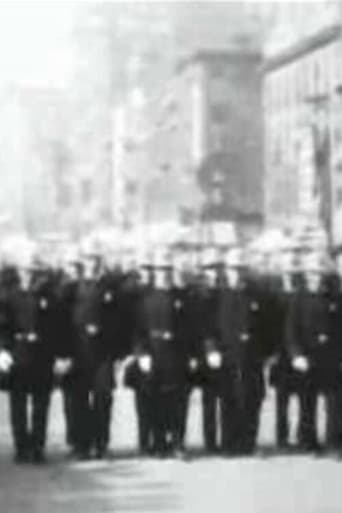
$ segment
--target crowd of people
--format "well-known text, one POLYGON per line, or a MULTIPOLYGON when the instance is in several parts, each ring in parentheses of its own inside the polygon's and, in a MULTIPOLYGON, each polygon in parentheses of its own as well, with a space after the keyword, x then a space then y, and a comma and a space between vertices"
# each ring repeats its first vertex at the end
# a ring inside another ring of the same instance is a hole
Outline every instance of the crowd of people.
POLYGON ((74 457, 81 460, 106 457, 110 442, 112 411, 116 382, 114 369, 121 365, 125 385, 134 391, 138 430, 138 444, 141 454, 162 457, 166 455, 181 457, 185 453, 189 398, 194 388, 201 388, 204 448, 207 452, 235 456, 252 454, 256 448, 261 408, 267 386, 274 386, 276 393, 276 442, 280 451, 289 447, 289 426, 288 403, 294 393, 299 398, 298 447, 304 451, 321 451, 317 431, 317 401, 320 394, 325 397, 327 413, 325 447, 338 451, 342 448, 342 274, 337 267, 327 269, 319 253, 312 251, 297 253, 289 248, 276 273, 254 268, 250 263, 243 248, 235 245, 216 252, 216 248, 198 248, 194 259, 193 250, 185 249, 152 251, 148 261, 126 263, 113 255, 105 258, 95 252, 85 252, 56 266, 32 256, 12 264, 8 262, 2 266, 0 285, 0 385, 9 397, 15 463, 44 462, 51 393, 58 386, 63 394, 66 441, 74 457))

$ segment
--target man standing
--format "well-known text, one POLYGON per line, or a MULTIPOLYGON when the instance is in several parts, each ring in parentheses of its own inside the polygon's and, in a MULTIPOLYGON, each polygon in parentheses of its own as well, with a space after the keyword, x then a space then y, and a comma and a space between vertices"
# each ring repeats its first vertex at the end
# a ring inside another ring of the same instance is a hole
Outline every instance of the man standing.
POLYGON ((182 301, 183 305, 182 314, 178 316, 178 321, 176 329, 178 338, 182 341, 186 374, 186 380, 184 390, 180 424, 180 428, 181 448, 185 449, 185 439, 187 428, 189 401, 193 388, 202 386, 200 367, 202 342, 205 335, 204 326, 206 312, 204 308, 205 289, 196 267, 191 265, 188 254, 182 256, 187 260, 174 261, 174 269, 173 288, 176 296, 182 301))
POLYGON ((218 347, 217 317, 219 292, 218 289, 218 270, 216 249, 212 247, 208 247, 203 250, 201 257, 201 265, 203 274, 200 278, 202 282, 200 288, 201 289, 199 306, 202 326, 202 332, 199 338, 200 371, 202 391, 203 429, 205 451, 209 454, 215 454, 220 448, 219 433, 220 418, 222 413, 221 394, 222 364, 222 355, 218 347))
POLYGON ((333 318, 336 312, 336 303, 332 300, 325 287, 322 262, 319 254, 311 252, 304 258, 304 286, 291 305, 288 320, 288 352, 292 367, 297 372, 301 373, 303 377, 303 384, 300 391, 301 421, 300 430, 300 446, 307 451, 316 451, 320 449, 317 432, 316 417, 317 402, 319 393, 327 393, 335 383, 339 363, 338 350, 334 333, 334 325, 333 318))
POLYGON ((298 266, 295 265, 295 255, 294 251, 290 249, 286 249, 282 255, 280 274, 274 285, 272 292, 273 299, 272 318, 272 323, 273 333, 275 348, 274 361, 270 369, 270 384, 275 388, 276 410, 276 442, 279 449, 287 449, 289 445, 289 421, 288 414, 289 402, 291 395, 299 392, 301 384, 301 376, 296 373, 292 367, 288 356, 286 332, 287 319, 290 306, 298 292, 299 286, 299 274, 298 266))
POLYGON ((337 369, 336 380, 333 382, 327 398, 327 444, 329 448, 341 452, 342 446, 342 261, 339 254, 336 260, 336 273, 330 273, 328 287, 331 303, 330 307, 332 316, 331 322, 333 323, 334 338, 336 343, 336 364, 337 369))
POLYGON ((153 435, 153 428, 154 412, 153 397, 152 360, 145 343, 145 332, 143 314, 141 306, 144 295, 153 288, 153 284, 152 269, 150 264, 141 267, 135 289, 134 294, 131 295, 131 311, 132 313, 130 325, 131 335, 131 346, 129 352, 132 356, 127 358, 124 374, 124 384, 134 391, 138 430, 138 446, 141 455, 153 454, 155 450, 155 445, 153 435))
POLYGON ((227 253, 225 260, 225 284, 220 288, 219 295, 217 321, 218 330, 219 350, 222 356, 222 449, 228 454, 251 454, 255 448, 258 431, 260 410, 264 393, 264 385, 263 366, 267 353, 266 320, 266 304, 264 296, 257 281, 243 275, 246 269, 241 248, 232 248, 227 253))
POLYGON ((156 452, 162 456, 171 453, 177 455, 181 450, 181 429, 183 396, 186 378, 186 364, 184 356, 184 346, 178 328, 183 314, 184 302, 176 289, 172 288, 171 268, 166 255, 158 253, 154 262, 154 281, 153 286, 145 290, 142 296, 140 315, 143 325, 140 344, 137 348, 138 365, 141 371, 150 376, 151 387, 149 388, 150 404, 153 408, 153 435, 156 452))
POLYGON ((58 372, 66 368, 62 361, 56 360, 58 349, 56 337, 56 297, 53 288, 45 276, 39 276, 36 280, 31 257, 25 258, 18 270, 18 277, 5 292, 2 298, 3 317, 1 340, 0 365, 1 369, 10 372, 10 406, 11 420, 15 449, 15 461, 20 464, 29 461, 40 463, 45 462, 45 452, 48 412, 53 379, 54 366, 58 372), (30 396, 32 400, 31 423, 28 417, 28 405, 30 396))
MULTIPOLYGON (((58 342, 72 358, 72 364, 75 354, 75 343, 76 339, 73 321, 73 309, 76 290, 81 271, 80 264, 75 254, 67 257, 63 264, 62 274, 58 286, 58 342)), ((63 410, 65 422, 66 438, 66 443, 70 448, 72 453, 74 452, 76 440, 76 421, 74 409, 73 392, 73 381, 74 377, 71 367, 70 371, 60 378, 58 384, 60 386, 63 399, 63 410)))
POLYGON ((75 447, 77 456, 81 459, 88 459, 94 449, 96 458, 104 458, 108 447, 112 400, 113 376, 113 349, 110 340, 104 336, 103 325, 103 307, 114 297, 110 297, 111 292, 105 289, 101 280, 101 268, 98 256, 91 254, 84 254, 82 275, 76 286, 73 301, 72 316, 75 338, 75 352, 73 370, 73 409, 75 421, 75 447))

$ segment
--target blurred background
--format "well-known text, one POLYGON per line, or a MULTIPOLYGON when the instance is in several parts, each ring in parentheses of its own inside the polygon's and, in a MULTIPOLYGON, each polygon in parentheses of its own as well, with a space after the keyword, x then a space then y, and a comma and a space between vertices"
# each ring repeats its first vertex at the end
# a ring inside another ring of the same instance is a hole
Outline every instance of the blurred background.
POLYGON ((214 243, 231 229, 247 240, 261 237, 266 246, 280 235, 315 240, 337 251, 342 242, 342 36, 342 10, 340 2, 207 2, 203 1, 159 2, 66 2, 2 1, 0 10, 0 237, 15 233, 25 233, 34 238, 77 240, 91 233, 115 229, 130 235, 136 240, 137 232, 161 239, 163 233, 181 229, 214 243))

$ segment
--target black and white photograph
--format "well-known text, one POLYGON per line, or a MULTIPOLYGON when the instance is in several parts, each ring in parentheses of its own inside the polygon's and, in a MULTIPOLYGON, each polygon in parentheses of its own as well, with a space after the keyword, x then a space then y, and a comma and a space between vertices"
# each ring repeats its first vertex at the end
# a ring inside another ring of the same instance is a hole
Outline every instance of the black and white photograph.
POLYGON ((0 513, 342 513, 342 0, 0 0, 0 513))

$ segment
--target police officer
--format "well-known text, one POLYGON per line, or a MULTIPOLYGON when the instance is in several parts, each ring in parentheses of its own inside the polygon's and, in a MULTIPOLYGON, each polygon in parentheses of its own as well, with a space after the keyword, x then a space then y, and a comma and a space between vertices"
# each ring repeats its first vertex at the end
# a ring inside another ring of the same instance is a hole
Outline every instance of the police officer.
POLYGON ((2 330, 0 364, 1 369, 11 373, 10 400, 11 421, 15 450, 15 461, 19 463, 30 461, 41 463, 45 461, 45 452, 48 412, 53 379, 54 368, 59 372, 63 372, 67 369, 64 361, 57 359, 58 353, 56 336, 56 322, 55 293, 48 281, 41 274, 36 280, 32 266, 32 254, 21 255, 22 260, 18 272, 18 279, 7 289, 6 294, 2 299, 2 306, 5 312, 2 330), (28 418, 28 404, 30 396, 32 400, 31 423, 28 418))
MULTIPOLYGON (((122 367, 124 367, 123 372, 131 372, 131 364, 134 368, 132 373, 136 375, 136 369, 134 363, 130 357, 133 351, 135 336, 137 328, 137 313, 140 294, 139 274, 136 263, 132 260, 132 255, 128 262, 126 258, 118 261, 118 254, 115 259, 111 261, 107 261, 107 267, 102 280, 103 284, 103 296, 102 319, 104 342, 110 348, 114 365, 115 382, 120 379, 120 372, 122 367)), ((135 389, 135 377, 132 381, 128 376, 125 383, 135 389)), ((146 444, 142 443, 142 447, 146 444)))
POLYGON ((327 445, 329 449, 341 452, 342 446, 342 266, 342 262, 337 254, 335 270, 332 265, 327 277, 327 287, 331 302, 330 306, 331 314, 331 322, 333 326, 333 334, 336 345, 336 367, 337 371, 336 376, 336 380, 332 380, 332 385, 327 393, 326 414, 327 412, 326 437, 327 445))
POLYGON ((108 446, 112 399, 113 377, 113 363, 112 348, 103 331, 103 308, 108 298, 101 282, 101 263, 97 255, 90 253, 84 253, 82 262, 83 266, 82 276, 76 286, 72 312, 73 316, 73 327, 75 335, 75 350, 73 370, 73 405, 75 424, 75 448, 78 459, 88 459, 94 449, 95 458, 103 458, 106 454, 108 446))
POLYGON ((220 446, 219 435, 219 418, 222 412, 221 403, 221 385, 222 363, 222 356, 218 348, 217 316, 219 295, 218 290, 219 277, 218 272, 217 252, 215 247, 204 247, 200 257, 202 273, 201 280, 201 290, 199 307, 202 325, 201 332, 199 337, 200 351, 200 379, 202 391, 203 431, 205 451, 209 454, 213 454, 217 452, 220 446))
POLYGON ((229 454, 251 454, 255 448, 258 431, 260 411, 264 392, 263 364, 267 356, 266 331, 266 303, 258 282, 242 274, 246 264, 243 260, 243 251, 239 248, 232 248, 227 252, 225 260, 225 282, 219 291, 219 299, 217 321, 218 331, 219 349, 222 359, 222 446, 224 451, 229 454))
POLYGON ((131 328, 131 341, 129 354, 123 363, 124 379, 124 384, 134 391, 134 399, 137 418, 138 436, 138 445, 139 451, 142 456, 154 454, 155 448, 153 433, 154 408, 152 398, 153 394, 152 369, 152 365, 151 358, 147 351, 145 343, 145 336, 144 321, 141 307, 143 295, 153 287, 153 276, 151 262, 147 264, 142 262, 138 272, 138 279, 136 284, 135 293, 132 305, 132 315, 130 324, 131 328))
POLYGON ((325 287, 321 256, 314 252, 310 252, 303 258, 304 276, 304 287, 296 296, 291 305, 288 318, 288 352, 292 367, 303 376, 303 384, 300 391, 301 423, 300 428, 300 445, 305 451, 320 450, 317 431, 316 418, 317 401, 319 393, 327 394, 335 380, 339 362, 337 357, 338 351, 334 334, 334 324, 333 319, 336 312, 336 306, 325 287))
POLYGON ((184 384, 183 389, 180 393, 180 403, 178 424, 180 445, 179 447, 181 452, 185 450, 185 440, 188 416, 189 399, 193 388, 200 385, 200 348, 201 338, 203 334, 203 322, 201 294, 201 287, 196 274, 197 270, 195 267, 191 267, 191 253, 186 250, 178 249, 174 251, 172 261, 172 294, 175 305, 178 305, 177 313, 174 317, 174 323, 175 339, 179 341, 179 358, 183 360, 184 374, 184 384))
POLYGON ((73 322, 73 309, 78 281, 81 277, 81 264, 75 252, 66 256, 63 263, 62 271, 58 287, 58 333, 59 343, 65 348, 65 352, 69 354, 71 358, 71 367, 69 372, 62 375, 57 383, 61 390, 63 401, 63 411, 65 422, 65 437, 66 443, 70 448, 73 455, 76 441, 76 422, 74 409, 73 392, 73 382, 74 376, 72 370, 73 362, 75 355, 76 335, 73 322))
POLYGON ((183 253, 178 253, 178 258, 173 261, 174 274, 173 275, 173 287, 176 295, 182 303, 183 307, 181 313, 178 317, 177 336, 182 342, 184 354, 184 359, 186 367, 186 379, 183 396, 183 402, 181 410, 180 429, 181 449, 185 450, 185 439, 187 428, 189 405, 189 399, 194 388, 201 386, 201 374, 200 370, 201 350, 201 346, 204 335, 204 316, 203 303, 204 291, 203 284, 199 277, 197 266, 192 262, 191 251, 187 250, 183 253))
POLYGON ((179 335, 179 327, 180 319, 183 314, 183 302, 177 291, 172 288, 171 269, 167 256, 163 250, 155 255, 154 268, 154 281, 153 286, 145 290, 142 297, 140 317, 143 323, 143 327, 138 354, 138 363, 141 371, 150 376, 151 380, 151 386, 148 391, 149 403, 153 409, 153 440, 156 453, 162 456, 169 454, 178 455, 181 450, 181 420, 184 389, 186 377, 186 365, 184 354, 183 340, 179 335))
POLYGON ((286 325, 289 308, 298 290, 300 277, 298 267, 296 264, 296 254, 292 248, 285 248, 282 254, 280 273, 272 290, 274 299, 272 307, 271 326, 274 328, 272 336, 274 337, 276 347, 273 361, 270 370, 270 384, 275 388, 276 414, 276 442, 279 449, 287 449, 289 446, 289 420, 288 413, 289 402, 291 395, 299 391, 301 384, 301 378, 293 371, 286 346, 286 325))

